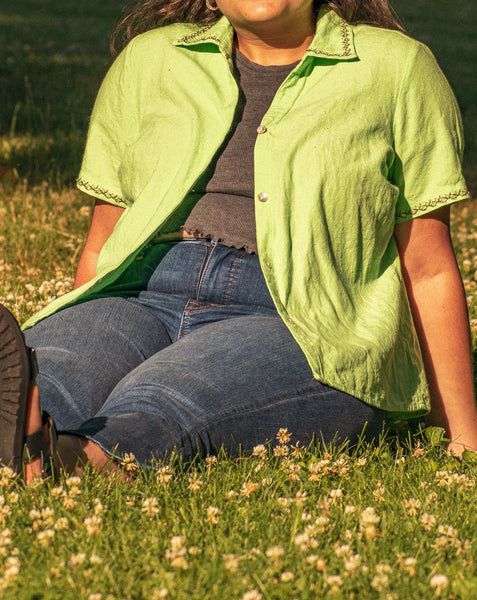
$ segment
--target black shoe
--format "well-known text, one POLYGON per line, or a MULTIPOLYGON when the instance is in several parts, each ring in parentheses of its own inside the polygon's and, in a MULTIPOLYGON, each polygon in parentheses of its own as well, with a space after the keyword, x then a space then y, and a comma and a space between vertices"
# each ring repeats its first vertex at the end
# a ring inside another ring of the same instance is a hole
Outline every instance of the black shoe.
POLYGON ((4 466, 9 466, 17 473, 22 473, 22 460, 25 440, 25 430, 28 406, 30 383, 36 375, 36 362, 33 350, 26 347, 23 334, 17 322, 11 313, 0 304, 0 460, 4 466))

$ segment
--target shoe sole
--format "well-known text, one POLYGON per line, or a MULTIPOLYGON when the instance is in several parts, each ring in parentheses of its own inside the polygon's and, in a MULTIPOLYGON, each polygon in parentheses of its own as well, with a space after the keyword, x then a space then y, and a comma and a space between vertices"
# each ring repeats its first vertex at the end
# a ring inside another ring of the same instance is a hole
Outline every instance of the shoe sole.
POLYGON ((30 369, 27 351, 23 335, 13 315, 4 307, 0 305, 0 460, 4 466, 9 466, 17 473, 21 473, 22 465, 22 459, 28 403, 30 375, 30 369))

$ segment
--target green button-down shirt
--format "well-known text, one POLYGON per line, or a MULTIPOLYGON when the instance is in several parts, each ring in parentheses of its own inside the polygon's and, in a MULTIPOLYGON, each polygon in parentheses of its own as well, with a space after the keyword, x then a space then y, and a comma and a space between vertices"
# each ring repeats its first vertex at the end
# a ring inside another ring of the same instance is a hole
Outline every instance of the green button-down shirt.
MULTIPOLYGON (((393 231, 395 224, 468 196, 461 174, 461 122, 453 94, 428 48, 400 33, 363 25, 351 26, 329 9, 320 10, 315 37, 300 63, 283 82, 263 120, 255 145, 255 177, 257 242, 262 269, 277 310, 304 352, 316 379, 397 415, 425 412, 430 405, 422 361, 403 282, 393 231)), ((92 117, 86 150, 77 186, 96 197, 126 208, 100 255, 96 278, 39 312, 26 326, 68 305, 100 296, 138 294, 164 250, 158 234, 180 228, 190 208, 194 185, 230 131, 239 90, 232 74, 233 29, 225 17, 209 26, 179 24, 158 28, 135 38, 116 60, 101 87, 92 117)))

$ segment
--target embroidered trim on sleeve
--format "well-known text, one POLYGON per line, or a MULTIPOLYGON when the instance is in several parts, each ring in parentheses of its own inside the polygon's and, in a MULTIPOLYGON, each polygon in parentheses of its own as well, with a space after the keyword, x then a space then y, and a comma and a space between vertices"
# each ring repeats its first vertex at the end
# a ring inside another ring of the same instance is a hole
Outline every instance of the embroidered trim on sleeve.
POLYGON ((92 192, 103 197, 107 200, 111 200, 120 204, 127 206, 127 202, 121 196, 114 194, 106 189, 91 184, 79 178, 76 181, 77 186, 83 189, 88 192, 92 192))
POLYGON ((460 191, 443 196, 439 196, 439 197, 428 202, 422 204, 410 210, 401 212, 402 213, 396 213, 396 218, 404 218, 408 216, 413 216, 421 212, 425 212, 428 209, 437 207, 437 206, 446 204, 450 200, 455 200, 466 196, 470 196, 469 190, 460 190, 460 191))

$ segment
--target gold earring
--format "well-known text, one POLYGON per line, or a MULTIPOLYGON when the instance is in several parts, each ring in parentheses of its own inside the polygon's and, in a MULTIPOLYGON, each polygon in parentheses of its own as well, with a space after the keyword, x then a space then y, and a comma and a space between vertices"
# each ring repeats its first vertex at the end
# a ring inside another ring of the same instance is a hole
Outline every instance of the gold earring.
POLYGON ((219 10, 219 7, 212 4, 210 0, 206 0, 205 5, 206 3, 207 8, 212 11, 216 11, 219 10))

